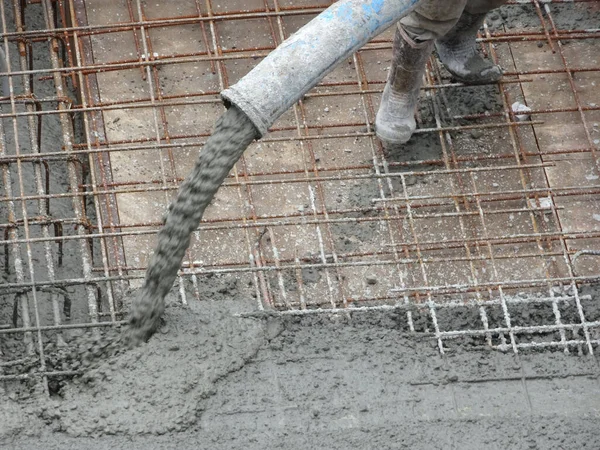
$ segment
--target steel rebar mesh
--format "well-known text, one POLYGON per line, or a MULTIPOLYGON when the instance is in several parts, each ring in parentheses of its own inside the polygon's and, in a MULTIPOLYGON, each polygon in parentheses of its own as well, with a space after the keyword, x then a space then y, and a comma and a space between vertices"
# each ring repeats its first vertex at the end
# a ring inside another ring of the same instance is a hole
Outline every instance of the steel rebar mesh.
MULTIPOLYGON (((461 337, 506 351, 546 346, 590 352, 598 342, 599 313, 580 286, 598 279, 598 260, 587 253, 574 260, 577 251, 600 249, 599 171, 598 146, 600 111, 596 83, 600 83, 598 1, 539 1, 513 2, 490 15, 479 39, 482 51, 506 70, 500 84, 473 87, 454 82, 434 57, 429 63, 418 114, 419 130, 404 148, 386 153, 374 136, 373 123, 390 61, 391 31, 377 38, 331 74, 277 122, 269 135, 251 146, 223 186, 197 232, 175 288, 181 302, 233 297, 254 300, 259 308, 275 308, 286 314, 307 314, 332 310, 397 309, 405 330, 432 334, 442 351, 461 337), (525 118, 513 112, 513 102, 530 106, 525 118), (565 20, 577 13, 577 27, 565 20)), ((36 374, 45 380, 74 373, 48 363, 44 350, 49 343, 67 342, 87 327, 95 330, 122 322, 127 292, 140 284, 164 211, 223 109, 217 93, 242 77, 265 55, 332 1, 237 0, 218 5, 210 0, 182 0, 174 4, 133 0, 15 0, 2 5, 2 44, 9 61, 11 96, 2 99, 0 166, 2 173, 0 215, 2 274, 0 289, 0 380, 24 379, 36 374)))

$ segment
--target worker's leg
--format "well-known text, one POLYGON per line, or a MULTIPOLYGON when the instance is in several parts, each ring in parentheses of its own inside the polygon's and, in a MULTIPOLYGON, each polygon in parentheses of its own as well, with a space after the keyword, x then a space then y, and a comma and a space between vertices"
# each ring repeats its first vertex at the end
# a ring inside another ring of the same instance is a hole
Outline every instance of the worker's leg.
POLYGON ((500 67, 485 59, 477 52, 476 37, 478 31, 482 25, 487 12, 506 3, 506 0, 469 0, 466 5, 460 18, 454 27, 436 42, 436 48, 440 60, 454 77, 463 82, 483 84, 498 81, 502 75, 500 67))
POLYGON ((416 127, 414 116, 426 63, 433 50, 433 40, 428 40, 418 43, 408 39, 398 28, 395 37, 393 51, 393 57, 387 82, 382 97, 379 110, 376 117, 376 134, 386 147, 402 144, 409 140, 416 127))
POLYGON ((394 53, 392 65, 376 119, 376 133, 385 146, 402 144, 408 140, 416 128, 414 117, 425 64, 431 52, 431 43, 438 39, 437 48, 440 59, 451 73, 460 80, 471 83, 484 83, 497 81, 502 75, 500 68, 485 60, 477 53, 475 38, 487 11, 504 4, 507 0, 423 0, 412 13, 399 22, 394 43, 394 53))
POLYGON ((434 41, 453 28, 460 17, 467 0, 423 0, 411 14, 400 21, 394 40, 392 64, 376 118, 376 134, 385 146, 399 145, 408 141, 416 127, 414 115, 422 82, 425 65, 433 49, 434 41))
POLYGON ((501 6, 508 2, 506 0, 468 0, 465 6, 465 11, 471 14, 485 14, 492 10, 501 6))
POLYGON ((422 0, 417 6, 413 12, 399 21, 399 26, 402 32, 416 42, 419 42, 439 39, 451 30, 460 18, 467 4, 468 0, 422 0))

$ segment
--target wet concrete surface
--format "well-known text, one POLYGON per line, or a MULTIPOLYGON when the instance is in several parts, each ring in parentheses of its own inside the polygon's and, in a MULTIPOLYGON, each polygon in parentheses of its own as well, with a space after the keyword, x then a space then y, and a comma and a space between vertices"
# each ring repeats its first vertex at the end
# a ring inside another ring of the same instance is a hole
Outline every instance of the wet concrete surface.
POLYGON ((3 399, 0 442, 14 449, 45 448, 73 448, 88 449, 116 447, 159 449, 164 448, 340 448, 493 449, 599 448, 600 438, 597 422, 600 411, 600 385, 597 359, 588 355, 549 350, 522 352, 518 355, 487 350, 477 345, 450 345, 442 357, 433 338, 425 333, 410 334, 405 331, 402 314, 386 312, 291 317, 240 317, 239 313, 254 311, 251 302, 209 302, 186 309, 172 302, 166 311, 165 324, 157 335, 140 348, 96 360, 83 377, 67 383, 48 401, 33 395, 27 400, 3 399))

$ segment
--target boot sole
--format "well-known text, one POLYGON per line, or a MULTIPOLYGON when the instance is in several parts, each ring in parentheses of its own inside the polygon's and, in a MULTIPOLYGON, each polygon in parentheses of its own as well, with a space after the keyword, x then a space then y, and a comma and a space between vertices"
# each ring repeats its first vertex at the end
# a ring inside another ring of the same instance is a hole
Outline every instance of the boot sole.
POLYGON ((382 143, 386 147, 403 145, 409 141, 415 131, 413 129, 405 134, 409 135, 398 138, 399 132, 382 129, 376 125, 375 128, 375 132, 377 137, 382 143))

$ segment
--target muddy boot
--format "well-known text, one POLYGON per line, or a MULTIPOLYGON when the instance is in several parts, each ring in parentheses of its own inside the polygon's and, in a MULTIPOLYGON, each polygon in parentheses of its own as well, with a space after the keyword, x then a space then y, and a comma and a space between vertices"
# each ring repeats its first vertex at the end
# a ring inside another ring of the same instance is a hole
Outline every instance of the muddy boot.
POLYGON ((465 11, 457 23, 451 31, 436 42, 436 47, 439 58, 449 72, 457 79, 462 82, 472 84, 483 84, 496 82, 501 78, 502 72, 500 67, 485 59, 477 53, 476 42, 477 32, 484 22, 485 14, 473 15, 465 11))
POLYGON ((388 147, 402 144, 408 141, 416 128, 416 124, 414 116, 426 63, 433 50, 433 41, 427 41, 416 43, 397 29, 394 42, 392 63, 375 122, 376 135, 382 142, 384 147, 388 147))

